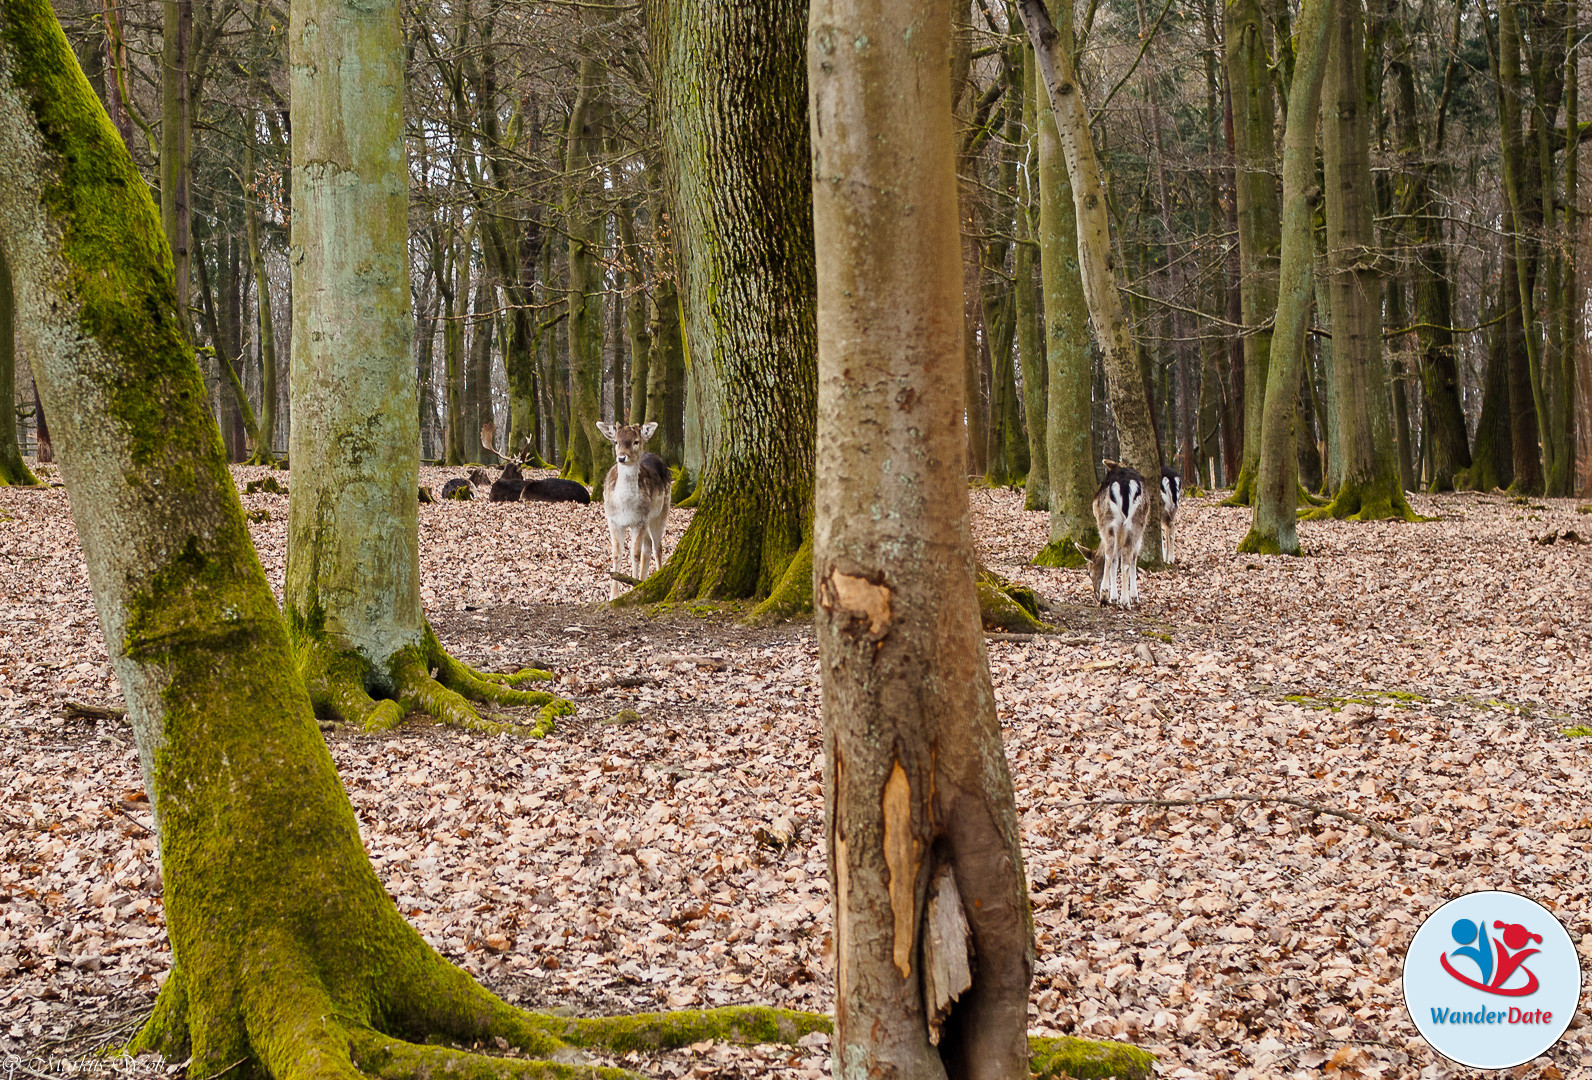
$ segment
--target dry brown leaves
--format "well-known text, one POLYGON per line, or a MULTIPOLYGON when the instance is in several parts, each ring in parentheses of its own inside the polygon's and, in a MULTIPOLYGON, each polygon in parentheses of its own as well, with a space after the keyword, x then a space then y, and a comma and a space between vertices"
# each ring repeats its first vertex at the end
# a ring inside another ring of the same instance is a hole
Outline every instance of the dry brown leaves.
MULTIPOLYGON (((1104 613, 1090 606, 1084 574, 1026 567, 1047 526, 1011 492, 973 492, 974 527, 984 561, 1054 600, 1068 633, 1031 642, 992 641, 990 655, 1022 819, 1038 940, 1032 1030, 1125 1038, 1158 1053, 1166 1077, 1438 1077, 1464 1075, 1417 1039, 1399 995, 1401 951, 1425 914, 1458 892, 1514 888, 1551 907, 1591 954, 1592 740, 1565 734, 1592 721, 1591 546, 1535 539, 1588 527, 1572 503, 1467 495, 1415 500, 1436 521, 1419 524, 1302 523, 1306 559, 1232 555, 1249 513, 1189 499, 1180 529, 1181 566, 1141 578, 1142 610, 1104 613), (1380 832, 1288 802, 1220 801, 1182 807, 1108 802, 1216 796, 1284 797, 1374 821, 1380 832)), ((607 597, 607 537, 599 506, 445 503, 421 507, 424 599, 444 641, 467 661, 500 670, 538 659, 555 666, 582 713, 542 743, 472 737, 418 723, 383 738, 337 730, 328 737, 379 873, 427 940, 513 1001, 580 1012, 757 1003, 826 1010, 829 975, 816 653, 806 625, 751 632, 685 616, 663 621, 584 605, 607 597), (627 708, 640 720, 606 723, 627 708)), ((117 703, 63 492, 0 491, 0 1054, 46 1054, 61 1038, 146 1007, 169 964, 148 811, 126 727, 64 716, 63 701, 117 703)), ((826 1076, 828 1047, 818 1038, 799 1048, 700 1047, 629 1065, 658 1076, 826 1076)), ((1520 1076, 1592 1076, 1592 1035, 1579 1016, 1565 1040, 1520 1076)), ((254 530, 270 578, 281 581, 287 498, 252 494, 244 504, 271 517, 254 530)), ((669 547, 690 517, 673 514, 669 547)))

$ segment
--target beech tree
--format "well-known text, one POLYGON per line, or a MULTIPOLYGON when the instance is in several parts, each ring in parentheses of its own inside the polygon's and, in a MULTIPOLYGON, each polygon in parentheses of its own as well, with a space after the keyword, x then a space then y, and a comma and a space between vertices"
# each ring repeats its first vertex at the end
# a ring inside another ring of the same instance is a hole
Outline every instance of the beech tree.
POLYGON ((1280 273, 1276 323, 1272 337, 1251 528, 1238 547, 1241 552, 1300 554, 1297 535, 1298 467, 1295 444, 1298 390, 1315 284, 1313 218, 1322 193, 1315 181, 1315 150, 1317 123, 1334 19, 1335 0, 1304 0, 1297 22, 1297 49, 1290 86, 1284 140, 1280 273))
POLYGON ((1018 826, 981 630, 965 480, 963 336, 953 117, 945 68, 952 14, 945 0, 907 6, 883 0, 817 0, 808 26, 815 236, 818 254, 819 422, 814 569, 823 694, 827 847, 835 940, 834 1076, 839 1080, 884 1076, 1028 1080, 1031 1067, 1074 1075, 1148 1075, 1149 1056, 1126 1046, 1039 1040, 1032 1061, 1025 1027, 1034 948, 1018 826))
MULTIPOLYGON (((1144 372, 1119 290, 1111 244, 1110 217, 1103 173, 1093 143, 1090 122, 1072 61, 1070 44, 1056 28, 1042 0, 1019 0, 1017 7, 1032 42, 1072 188, 1078 250, 1078 268, 1090 321, 1103 358, 1113 411, 1116 417, 1123 462, 1143 474, 1153 493, 1158 491, 1163 461, 1144 372)), ((1143 562, 1160 563, 1159 514, 1150 514, 1146 529, 1143 562)))
MULTIPOLYGON (((756 1008, 583 1020, 530 1014, 505 1004, 435 952, 402 918, 368 861, 356 820, 294 669, 292 643, 254 550, 191 347, 179 321, 172 265, 154 203, 44 0, 9 0, 0 10, 0 247, 15 273, 21 324, 45 402, 55 415, 62 469, 109 653, 122 686, 161 840, 165 920, 173 951, 173 969, 131 1051, 156 1051, 202 1075, 381 1077, 390 1080, 433 1074, 557 1076, 579 1046, 661 1047, 710 1038, 787 1041, 823 1025, 821 1017, 756 1008), (446 1046, 497 1039, 533 1058, 487 1062, 446 1046)), ((344 17, 380 21, 381 12, 327 13, 318 25, 334 41, 349 34, 344 17)))
POLYGON ((417 506, 419 438, 407 254, 408 175, 402 130, 403 47, 397 2, 350 8, 333 0, 303 0, 292 7, 290 38, 293 83, 294 243, 293 460, 285 605, 305 683, 318 710, 373 728, 391 727, 413 708, 480 731, 518 726, 512 717, 484 718, 465 700, 543 708, 532 731, 545 732, 556 715, 574 710, 548 693, 516 690, 513 685, 549 677, 538 672, 486 677, 450 658, 428 626, 420 604, 417 506))

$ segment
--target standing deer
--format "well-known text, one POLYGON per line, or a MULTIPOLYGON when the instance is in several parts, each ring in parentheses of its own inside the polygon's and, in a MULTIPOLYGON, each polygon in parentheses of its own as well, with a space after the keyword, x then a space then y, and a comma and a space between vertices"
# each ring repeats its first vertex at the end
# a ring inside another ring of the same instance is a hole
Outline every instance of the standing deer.
MULTIPOLYGON (((657 423, 618 426, 600 421, 595 426, 614 446, 616 463, 606 475, 603 504, 611 538, 612 570, 619 573, 626 534, 631 538, 631 576, 638 579, 646 578, 649 560, 655 569, 660 566, 664 530, 670 508, 670 471, 661 458, 645 451, 645 441, 656 431, 657 423)), ((616 599, 620 592, 620 582, 612 580, 609 599, 616 599)))
POLYGON ((1161 541, 1163 561, 1169 564, 1176 562, 1175 529, 1180 503, 1182 483, 1180 475, 1173 469, 1163 466, 1160 486, 1161 490, 1161 541))
POLYGON ((1094 550, 1076 545, 1088 563, 1092 584, 1099 603, 1110 603, 1132 608, 1138 600, 1137 563, 1143 543, 1149 505, 1143 476, 1136 470, 1108 461, 1110 467, 1093 500, 1093 512, 1101 538, 1099 547, 1094 550), (1120 578, 1126 575, 1126 588, 1119 588, 1120 578))

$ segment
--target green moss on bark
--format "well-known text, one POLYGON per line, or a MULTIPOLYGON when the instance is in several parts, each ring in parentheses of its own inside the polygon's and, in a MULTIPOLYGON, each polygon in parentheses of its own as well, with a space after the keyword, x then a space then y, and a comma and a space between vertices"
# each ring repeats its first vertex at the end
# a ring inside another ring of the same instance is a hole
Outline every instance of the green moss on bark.
POLYGON ((1228 507, 1249 506, 1253 505, 1257 467, 1247 461, 1241 468, 1238 476, 1235 481, 1232 494, 1218 505, 1228 507))
POLYGON ((813 612, 813 560, 812 539, 808 536, 789 563, 779 581, 767 599, 757 606, 746 621, 757 623, 771 622, 805 615, 810 616, 813 612))
POLYGON ((1303 555, 1302 549, 1296 546, 1288 550, 1283 550, 1278 535, 1265 533, 1253 527, 1236 548, 1238 553, 1303 555))
POLYGON ((1331 502, 1301 515, 1303 520, 1323 520, 1327 519, 1365 521, 1396 519, 1411 522, 1429 520, 1413 511, 1395 477, 1391 479, 1367 481, 1345 478, 1331 502))
POLYGON ((1098 544, 1098 535, 1093 538, 1081 538, 1077 541, 1071 538, 1047 543, 1031 561, 1030 565, 1052 568, 1064 568, 1069 569, 1086 567, 1087 563, 1076 545, 1080 541, 1086 546, 1092 547, 1098 544))
POLYGON ((574 705, 545 691, 523 691, 517 686, 551 679, 550 673, 526 669, 511 675, 482 674, 451 657, 427 625, 420 643, 397 653, 380 681, 393 689, 390 699, 373 697, 374 672, 367 660, 352 650, 340 648, 325 632, 324 619, 316 609, 306 619, 290 608, 288 616, 297 665, 318 717, 346 722, 370 731, 392 730, 412 711, 422 712, 446 724, 486 734, 508 733, 540 739, 551 732, 558 716, 575 714, 574 705), (516 716, 485 712, 472 703, 539 709, 529 725, 516 716))

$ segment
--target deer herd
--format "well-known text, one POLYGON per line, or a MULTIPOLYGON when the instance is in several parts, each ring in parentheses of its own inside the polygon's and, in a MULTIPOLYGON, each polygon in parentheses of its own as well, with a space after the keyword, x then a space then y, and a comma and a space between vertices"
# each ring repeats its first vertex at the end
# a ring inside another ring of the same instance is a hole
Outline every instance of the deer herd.
MULTIPOLYGON (((618 598, 624 574, 625 543, 629 543, 628 580, 638 581, 660 568, 664 532, 671 506, 671 474, 667 463, 644 448, 658 424, 627 425, 599 422, 594 426, 613 445, 615 460, 604 481, 603 508, 610 535, 611 572, 610 599, 618 598)), ((1133 608, 1139 600, 1137 565, 1142 551, 1151 503, 1143 474, 1110 458, 1101 462, 1107 470, 1091 504, 1100 539, 1093 549, 1074 543, 1086 562, 1097 603, 1133 608)), ((466 479, 451 479, 443 487, 443 498, 472 498, 474 488, 487 488, 489 501, 571 502, 589 505, 591 497, 584 485, 560 478, 526 479, 521 470, 531 454, 529 440, 520 455, 505 462, 501 474, 494 480, 481 468, 472 469, 466 479)), ((1182 491, 1182 477, 1171 468, 1162 467, 1160 481, 1161 560, 1176 563, 1176 526, 1182 491)), ((483 429, 483 443, 490 450, 489 433, 483 429)))

